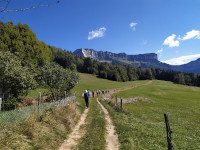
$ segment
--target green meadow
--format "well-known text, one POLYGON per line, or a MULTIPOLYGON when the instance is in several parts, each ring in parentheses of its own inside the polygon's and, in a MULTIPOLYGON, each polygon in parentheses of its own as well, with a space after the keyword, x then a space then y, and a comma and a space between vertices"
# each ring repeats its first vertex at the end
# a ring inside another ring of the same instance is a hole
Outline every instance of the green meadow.
POLYGON ((151 83, 147 85, 142 85, 150 81, 117 82, 98 78, 94 75, 80 74, 80 81, 78 86, 74 88, 72 92, 77 92, 77 98, 80 103, 80 107, 83 111, 85 107, 83 98, 81 95, 85 89, 90 89, 88 90, 97 89, 103 90, 109 89, 129 87, 133 85, 140 85, 140 86, 124 91, 113 94, 115 96, 122 97, 122 99, 138 97, 144 97, 148 99, 145 101, 136 102, 131 104, 124 104, 124 112, 120 112, 119 109, 115 109, 108 101, 101 101, 108 110, 111 116, 116 127, 117 134, 118 134, 122 150, 143 149, 163 149, 167 149, 166 129, 164 119, 164 113, 168 113, 172 134, 172 142, 174 149, 200 149, 200 118, 199 120, 200 112, 200 88, 180 85, 174 84, 171 82, 161 81, 155 80, 151 83))
MULTIPOLYGON (((72 89, 71 94, 76 93, 77 99, 77 106, 82 113, 85 108, 85 103, 82 95, 85 89, 89 89, 90 91, 95 90, 109 90, 119 88, 124 90, 113 94, 113 97, 122 97, 122 99, 129 99, 137 97, 143 97, 147 100, 122 105, 125 110, 122 112, 114 107, 109 101, 101 100, 102 104, 106 107, 109 112, 114 124, 116 127, 116 131, 119 137, 120 147, 121 150, 144 150, 142 149, 150 150, 163 150, 167 149, 166 128, 164 120, 164 113, 168 113, 172 134, 172 142, 174 149, 189 150, 195 150, 200 149, 200 118, 199 120, 200 112, 200 88, 196 87, 179 85, 164 81, 153 80, 151 84, 149 80, 141 81, 123 82, 109 81, 111 80, 97 78, 96 75, 86 74, 80 73, 80 80, 78 85, 72 89), (125 87, 137 86, 126 91, 125 87)), ((79 149, 83 149, 88 146, 92 149, 105 149, 105 124, 104 115, 96 102, 92 97, 91 102, 91 106, 87 120, 86 135, 82 137, 78 146, 79 149)), ((44 89, 37 89, 29 93, 30 98, 36 96, 39 91, 48 92, 44 89)))
POLYGON ((123 82, 118 82, 105 79, 97 78, 96 75, 87 74, 81 73, 79 73, 80 77, 80 80, 78 86, 73 89, 72 90, 72 94, 75 91, 80 92, 84 92, 84 90, 89 89, 91 91, 92 89, 97 90, 97 89, 100 90, 108 90, 117 88, 121 88, 134 85, 136 84, 148 82, 146 81, 139 81, 123 82))
POLYGON ((121 145, 121 149, 163 149, 167 149, 166 130, 164 120, 164 113, 168 113, 172 134, 172 142, 174 149, 179 149, 184 150, 188 149, 195 150, 200 149, 200 118, 199 120, 200 112, 200 88, 180 85, 174 84, 170 82, 162 81, 153 81, 150 85, 139 86, 129 90, 119 92, 112 95, 124 98, 144 97, 149 100, 137 102, 130 104, 124 104, 124 112, 120 112, 119 110, 113 108, 108 102, 102 101, 104 105, 109 111, 115 125, 119 138, 121 145))
POLYGON ((130 86, 143 83, 145 83, 148 81, 141 81, 123 82, 118 82, 105 79, 97 78, 96 75, 87 74, 81 73, 79 73, 80 79, 79 83, 76 87, 71 90, 71 93, 76 93, 77 99, 77 100, 80 104, 77 106, 80 108, 81 112, 83 112, 85 108, 85 104, 84 99, 82 96, 82 95, 86 89, 89 89, 91 92, 93 88, 96 92, 97 88, 99 90, 109 90, 117 88, 121 88, 130 86))
MULTIPOLYGON (((80 82, 76 87, 72 89, 71 94, 76 93, 77 99, 77 103, 73 103, 61 109, 55 110, 50 110, 41 116, 37 115, 26 120, 20 123, 20 126, 10 127, 4 136, 0 138, 1 149, 12 149, 16 148, 27 149, 57 149, 71 131, 78 119, 85 108, 85 103, 82 95, 85 89, 93 90, 109 90, 119 88, 124 91, 112 94, 115 96, 122 97, 122 99, 133 99, 136 97, 144 97, 146 101, 140 101, 123 105, 124 111, 122 112, 109 101, 104 100, 101 96, 99 99, 103 105, 107 108, 115 126, 119 139, 121 150, 166 150, 167 148, 166 128, 164 120, 164 113, 168 113, 172 134, 172 142, 174 149, 187 150, 196 150, 200 149, 200 88, 196 87, 192 87, 174 84, 170 82, 154 80, 152 82, 148 80, 143 81, 121 82, 112 81, 98 78, 94 75, 80 73, 80 82), (17 142, 13 143, 18 138, 17 142)), ((97 104, 96 98, 90 98, 90 109, 86 119, 86 123, 83 127, 87 133, 79 140, 79 144, 75 147, 78 149, 97 149, 101 150, 105 149, 105 140, 106 128, 105 116, 98 104, 97 104)), ((37 96, 38 91, 47 92, 45 89, 37 89, 30 92, 30 95, 37 96)))

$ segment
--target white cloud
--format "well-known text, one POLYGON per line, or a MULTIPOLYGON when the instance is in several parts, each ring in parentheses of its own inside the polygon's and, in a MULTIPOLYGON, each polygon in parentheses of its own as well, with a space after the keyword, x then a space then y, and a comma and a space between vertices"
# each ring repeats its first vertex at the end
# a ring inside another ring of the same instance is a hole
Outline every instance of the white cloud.
POLYGON ((131 22, 129 25, 131 29, 132 28, 134 32, 136 29, 136 27, 135 26, 139 23, 131 22))
POLYGON ((157 53, 162 53, 163 52, 163 48, 162 48, 158 50, 157 49, 157 53))
POLYGON ((162 47, 161 49, 157 50, 157 55, 158 53, 161 57, 162 55, 163 50, 164 51, 162 47))
POLYGON ((176 36, 177 35, 173 34, 172 35, 168 37, 164 40, 163 45, 168 45, 170 47, 178 47, 180 44, 181 43, 177 40, 175 40, 176 36))
POLYGON ((192 30, 188 32, 187 32, 182 38, 179 34, 176 39, 176 35, 174 34, 173 34, 165 39, 163 43, 163 45, 168 45, 170 47, 178 47, 180 45, 180 41, 183 41, 194 38, 196 39, 200 39, 200 30, 192 30))
POLYGON ((106 28, 105 27, 101 27, 103 28, 98 28, 100 29, 96 30, 89 32, 88 39, 89 40, 91 40, 95 38, 99 38, 104 36, 105 34, 106 28))
POLYGON ((188 63, 191 61, 196 60, 198 58, 200 58, 200 54, 194 54, 196 55, 191 55, 183 56, 175 58, 169 60, 163 61, 162 62, 172 65, 180 65, 188 63))
POLYGON ((188 32, 187 32, 185 36, 184 35, 182 39, 181 37, 181 40, 186 40, 194 38, 199 39, 200 39, 200 31, 198 30, 192 30, 188 32))

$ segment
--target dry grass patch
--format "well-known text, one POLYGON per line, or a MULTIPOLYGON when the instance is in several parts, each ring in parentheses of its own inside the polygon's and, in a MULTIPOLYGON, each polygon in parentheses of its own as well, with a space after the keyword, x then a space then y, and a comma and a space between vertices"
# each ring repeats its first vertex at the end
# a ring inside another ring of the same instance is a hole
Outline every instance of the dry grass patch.
POLYGON ((130 104, 139 102, 144 101, 146 102, 150 100, 149 99, 145 97, 136 97, 132 98, 128 98, 124 99, 123 97, 123 103, 130 104))
POLYGON ((56 149, 64 140, 67 136, 71 129, 75 124, 79 118, 80 114, 78 110, 76 108, 76 103, 72 103, 62 108, 56 109, 51 109, 47 110, 44 114, 38 114, 28 119, 21 123, 17 126, 11 126, 6 129, 3 133, 0 138, 0 144, 1 150, 17 149, 21 150, 34 149, 34 150, 41 149, 56 149))

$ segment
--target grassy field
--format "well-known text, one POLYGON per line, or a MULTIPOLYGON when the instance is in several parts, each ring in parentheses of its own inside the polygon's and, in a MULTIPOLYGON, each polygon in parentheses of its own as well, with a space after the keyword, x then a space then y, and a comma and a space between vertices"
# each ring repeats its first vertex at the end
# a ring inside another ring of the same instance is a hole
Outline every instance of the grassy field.
POLYGON ((111 107, 108 103, 104 102, 103 103, 109 111, 116 126, 117 132, 119 135, 121 145, 121 149, 166 149, 167 145, 166 136, 166 132, 163 113, 168 113, 172 132, 172 140, 174 149, 196 149, 200 149, 200 118, 199 120, 200 112, 200 88, 180 85, 177 85, 170 82, 160 81, 153 81, 153 83, 145 86, 141 86, 114 94, 120 97, 124 98, 145 97, 149 99, 147 101, 139 102, 132 104, 124 104, 124 112, 122 113, 117 111, 111 107))
POLYGON ((79 103, 79 105, 78 106, 81 111, 82 112, 83 112, 85 107, 84 103, 85 103, 83 98, 82 95, 86 89, 90 89, 88 90, 92 91, 92 89, 97 90, 109 90, 117 88, 121 88, 134 85, 136 84, 140 84, 142 82, 144 83, 148 81, 141 81, 123 82, 118 82, 105 79, 101 79, 96 77, 96 75, 87 74, 81 73, 79 73, 80 77, 80 81, 78 85, 79 86, 77 86, 71 90, 71 93, 76 93, 77 99, 77 100, 79 103))
MULTIPOLYGON (((96 75, 86 74, 81 73, 79 74, 80 76, 80 80, 79 85, 72 90, 72 92, 76 91, 80 91, 84 92, 85 89, 89 89, 91 91, 92 89, 97 90, 97 89, 100 90, 108 90, 116 88, 120 88, 129 86, 139 83, 141 83, 141 81, 124 82, 118 82, 105 79, 97 78, 96 75)), ((145 82, 144 80, 143 82, 145 82)))
POLYGON ((47 93, 48 96, 50 93, 48 89, 42 88, 38 88, 34 90, 30 90, 27 96, 27 98, 37 98, 38 97, 38 93, 41 92, 44 97, 47 93), (44 96, 44 94, 45 94, 45 95, 44 96))
MULTIPOLYGON (((122 97, 124 99, 138 97, 144 97, 148 100, 129 104, 124 104, 124 112, 121 112, 113 107, 109 102, 102 100, 103 105, 107 108, 109 112, 117 131, 122 150, 144 150, 142 149, 162 150, 167 149, 166 132, 163 113, 168 113, 172 132, 172 141, 174 149, 189 150, 195 150, 200 149, 200 98, 200 88, 173 84, 172 82, 158 81, 154 81, 147 85, 143 85, 150 81, 118 82, 98 78, 94 75, 84 74, 80 74, 80 81, 79 85, 72 89, 71 93, 76 93, 78 103, 74 103, 68 106, 64 109, 57 109, 54 113, 48 112, 43 116, 36 116, 25 121, 18 127, 11 127, 8 131, 4 131, 6 136, 0 138, 0 145, 1 149, 21 149, 56 149, 65 139, 79 117, 80 115, 77 111, 77 106, 82 113, 85 108, 85 103, 82 94, 85 89, 93 90, 107 90, 130 87, 134 85, 140 85, 140 86, 114 94, 114 96, 122 97)), ((78 146, 78 149, 84 149, 89 147, 91 149, 105 149, 105 124, 104 115, 94 99, 91 102, 90 109, 87 120, 86 135, 82 137, 78 146)), ((38 91, 33 91, 33 95, 37 95, 38 91)))

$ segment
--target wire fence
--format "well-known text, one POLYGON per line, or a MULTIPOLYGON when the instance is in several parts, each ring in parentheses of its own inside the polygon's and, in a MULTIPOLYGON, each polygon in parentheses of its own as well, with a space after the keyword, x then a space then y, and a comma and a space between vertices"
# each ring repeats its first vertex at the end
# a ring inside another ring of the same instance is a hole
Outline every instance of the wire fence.
MULTIPOLYGON (((49 102, 44 102, 46 101, 40 102, 38 98, 38 103, 33 105, 20 108, 19 108, 12 110, 8 111, 4 111, 0 112, 0 128, 4 128, 7 125, 12 124, 17 124, 36 114, 37 113, 41 113, 41 114, 45 112, 46 110, 59 108, 62 107, 63 107, 71 102, 76 100, 76 95, 64 98, 61 98, 60 100, 49 102)), ((2 103, 1 105, 6 105, 6 103, 2 103)))

